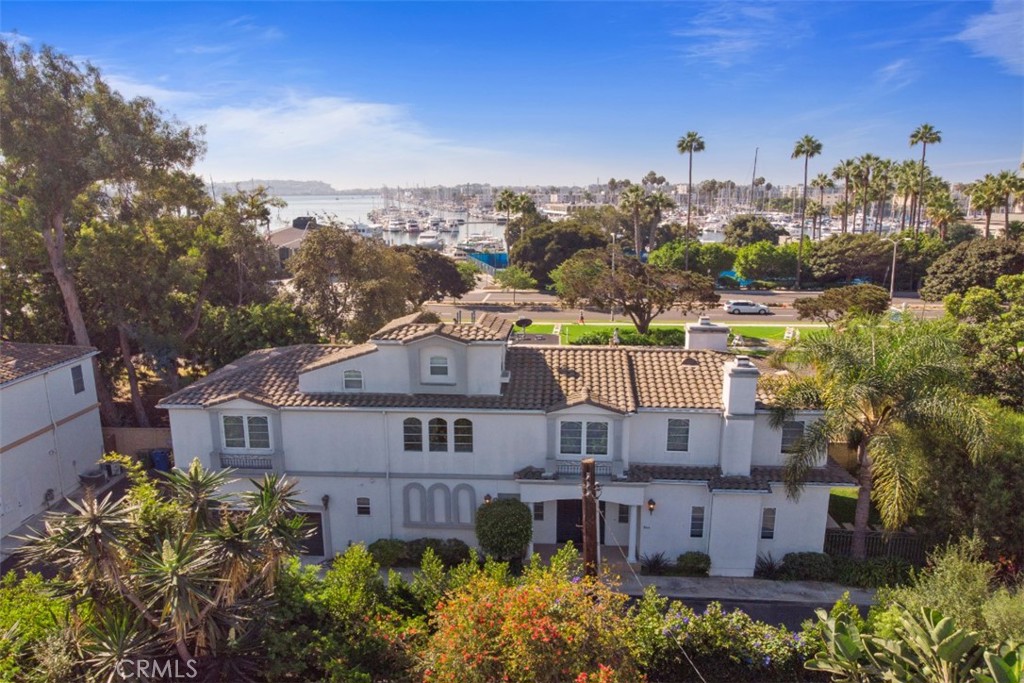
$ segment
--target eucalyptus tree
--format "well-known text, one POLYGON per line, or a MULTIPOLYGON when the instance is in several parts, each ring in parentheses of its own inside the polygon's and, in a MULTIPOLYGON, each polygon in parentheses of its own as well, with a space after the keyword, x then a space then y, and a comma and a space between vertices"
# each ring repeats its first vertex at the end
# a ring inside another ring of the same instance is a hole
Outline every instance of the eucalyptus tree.
POLYGON ((921 220, 924 194, 926 149, 929 144, 937 144, 942 141, 941 132, 937 130, 930 124, 925 123, 917 127, 911 134, 909 138, 910 147, 920 144, 922 145, 922 150, 919 185, 919 196, 921 199, 918 204, 917 219, 915 223, 915 230, 919 229, 921 220))
MULTIPOLYGON (((67 262, 67 236, 74 227, 68 220, 75 199, 98 183, 128 186, 157 173, 188 168, 203 151, 202 128, 190 128, 167 118, 148 98, 125 99, 105 82, 98 68, 87 63, 82 66, 47 47, 36 53, 26 46, 20 49, 0 40, 0 172, 3 201, 14 204, 24 201, 32 206, 64 304, 65 311, 76 345, 92 345, 80 302, 79 285, 67 262)), ((104 418, 114 424, 117 419, 111 398, 97 371, 97 390, 104 418)))
POLYGON ((974 457, 982 456, 986 427, 985 418, 962 392, 967 376, 959 344, 948 324, 907 318, 894 324, 878 317, 849 321, 843 328, 806 334, 790 351, 802 364, 814 370, 813 374, 792 373, 776 387, 778 402, 771 417, 775 428, 792 419, 795 410, 817 405, 825 412, 820 420, 809 425, 795 452, 789 456, 784 470, 788 495, 799 495, 810 469, 818 464, 829 443, 842 440, 857 451, 859 490, 854 520, 853 557, 865 558, 870 503, 873 499, 887 529, 897 529, 908 520, 914 509, 919 489, 919 476, 927 455, 914 450, 913 430, 946 429, 957 435, 974 457))
POLYGON ((843 203, 844 209, 842 213, 842 232, 846 234, 848 222, 847 222, 850 204, 850 189, 857 172, 857 166, 855 160, 842 160, 832 169, 832 177, 836 180, 842 180, 844 192, 843 203))
POLYGON ((691 230, 692 194, 692 182, 693 154, 696 152, 701 152, 705 150, 705 143, 702 137, 696 131, 689 131, 677 141, 676 149, 681 154, 687 154, 689 155, 687 212, 687 231, 691 230))
POLYGON ((801 209, 801 226, 797 262, 795 287, 799 290, 801 281, 801 267, 803 242, 805 227, 808 181, 808 173, 809 159, 820 154, 822 150, 822 143, 812 136, 805 135, 795 143, 791 158, 795 159, 803 157, 804 161, 803 194, 801 209))

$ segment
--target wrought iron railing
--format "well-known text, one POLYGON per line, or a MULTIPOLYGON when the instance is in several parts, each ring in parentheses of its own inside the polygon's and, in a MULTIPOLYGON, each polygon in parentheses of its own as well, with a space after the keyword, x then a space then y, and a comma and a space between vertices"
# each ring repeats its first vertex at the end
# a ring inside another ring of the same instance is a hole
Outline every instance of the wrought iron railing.
POLYGON ((230 468, 252 470, 273 470, 273 455, 235 454, 219 453, 221 468, 230 468))
MULTIPOLYGON (((577 460, 556 460, 556 470, 559 475, 581 475, 581 463, 577 460)), ((611 462, 595 462, 595 474, 598 476, 611 476, 612 472, 612 463, 611 462)))

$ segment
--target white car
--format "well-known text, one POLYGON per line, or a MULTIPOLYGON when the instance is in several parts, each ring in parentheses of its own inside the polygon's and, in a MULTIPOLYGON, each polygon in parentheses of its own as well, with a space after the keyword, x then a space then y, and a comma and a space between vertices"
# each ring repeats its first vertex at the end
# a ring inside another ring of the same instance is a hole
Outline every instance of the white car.
POLYGON ((752 314, 767 315, 771 312, 768 307, 762 304, 747 300, 729 300, 723 306, 723 310, 730 314, 752 314))

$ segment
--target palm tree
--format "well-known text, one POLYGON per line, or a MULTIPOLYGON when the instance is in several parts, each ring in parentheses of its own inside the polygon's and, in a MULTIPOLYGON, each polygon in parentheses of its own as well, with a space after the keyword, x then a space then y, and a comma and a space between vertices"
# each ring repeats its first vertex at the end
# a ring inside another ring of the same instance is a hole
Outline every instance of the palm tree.
POLYGON ((506 225, 510 220, 511 213, 514 209, 517 201, 517 195, 511 189, 505 188, 499 194, 494 204, 495 209, 506 212, 506 225))
POLYGON ((859 173, 858 178, 858 183, 862 202, 862 217, 861 234, 866 233, 867 218, 869 213, 869 206, 871 199, 871 182, 874 171, 881 159, 875 155, 867 152, 857 159, 859 173))
POLYGON ((985 239, 990 237, 991 218, 994 211, 1003 201, 999 191, 997 177, 987 173, 983 179, 971 184, 968 188, 972 206, 984 212, 986 219, 984 234, 985 239))
POLYGON ((938 230, 940 238, 945 239, 948 227, 964 218, 964 213, 957 202, 953 199, 948 190, 930 193, 926 207, 926 214, 931 224, 938 230))
POLYGON ((1011 200, 1012 196, 1024 192, 1024 180, 1018 176, 1012 171, 1008 170, 1000 171, 994 181, 998 193, 1001 197, 1004 205, 1004 235, 1009 233, 1009 214, 1011 206, 1011 200))
POLYGON ((677 141, 677 151, 681 154, 689 154, 688 188, 687 211, 687 220, 686 227, 688 233, 691 228, 692 194, 692 174, 693 154, 696 152, 701 152, 705 150, 705 142, 696 131, 689 131, 677 141))
POLYGON ((840 441, 857 450, 859 491, 856 507, 852 554, 857 559, 865 558, 870 500, 874 500, 886 527, 894 530, 906 522, 914 508, 917 491, 916 472, 923 457, 908 446, 907 434, 913 430, 943 428, 963 439, 973 454, 980 454, 985 430, 984 417, 960 391, 966 380, 962 353, 954 336, 942 323, 905 318, 896 324, 877 318, 853 320, 843 330, 828 330, 804 335, 793 349, 804 364, 814 369, 814 376, 794 375, 780 386, 778 405, 773 409, 772 424, 777 428, 793 418, 794 411, 814 404, 824 409, 823 417, 808 427, 796 453, 791 454, 786 464, 786 490, 792 497, 799 493, 810 469, 818 464, 829 443, 840 441))
POLYGON ((825 189, 835 189, 835 183, 827 174, 819 173, 811 182, 811 187, 816 187, 819 191, 819 196, 818 203, 820 207, 824 207, 824 193, 825 189))
MULTIPOLYGON (((912 132, 909 138, 910 146, 912 147, 919 143, 922 144, 922 151, 919 188, 919 197, 923 198, 924 194, 925 172, 925 157, 928 144, 937 144, 941 142, 941 131, 936 130, 932 125, 926 123, 921 125, 912 132)), ((917 220, 915 224, 915 231, 919 229, 922 212, 922 207, 923 201, 919 201, 917 215, 917 220)))
POLYGON ((832 172, 832 177, 836 180, 842 180, 844 185, 844 196, 843 200, 844 210, 842 214, 842 232, 847 233, 847 216, 850 204, 849 199, 849 193, 853 180, 856 175, 857 169, 855 160, 841 160, 835 167, 832 172))
POLYGON ((652 211, 653 215, 648 244, 649 251, 653 252, 657 247, 656 241, 658 228, 661 222, 664 210, 675 208, 674 202, 665 194, 659 190, 650 195, 647 199, 648 208, 652 211))
POLYGON ((876 166, 872 186, 873 193, 877 202, 876 211, 875 232, 880 234, 885 206, 888 200, 889 195, 893 190, 893 185, 891 179, 891 175, 893 171, 893 162, 888 159, 881 159, 876 166))
POLYGON ((638 185, 631 185, 620 195, 620 208, 630 213, 632 217, 634 230, 634 249, 639 260, 643 247, 640 231, 640 216, 641 212, 647 205, 647 198, 642 186, 638 185))
POLYGON ((807 179, 809 159, 820 154, 822 150, 822 143, 810 135, 805 135, 795 143, 794 149, 791 158, 804 158, 803 197, 801 211, 801 224, 800 239, 798 247, 798 253, 796 275, 796 289, 800 289, 803 242, 805 227, 808 181, 807 179))
POLYGON ((895 192, 902 200, 900 227, 901 232, 905 229, 907 221, 907 214, 908 204, 915 193, 915 189, 917 177, 917 172, 916 163, 912 161, 903 161, 896 167, 895 180, 895 192))

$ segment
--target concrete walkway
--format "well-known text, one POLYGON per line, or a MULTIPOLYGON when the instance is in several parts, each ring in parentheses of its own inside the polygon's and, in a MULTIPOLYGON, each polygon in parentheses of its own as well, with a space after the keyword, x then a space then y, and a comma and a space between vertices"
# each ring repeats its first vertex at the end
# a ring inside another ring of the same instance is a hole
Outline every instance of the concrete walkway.
POLYGON ((758 602, 791 603, 818 606, 830 606, 842 597, 844 592, 849 592, 851 602, 860 605, 871 605, 874 601, 875 591, 822 582, 808 581, 778 581, 754 578, 656 576, 640 576, 638 581, 632 574, 621 577, 620 590, 631 595, 641 595, 647 586, 654 585, 660 595, 676 599, 715 600, 726 602, 758 602))

